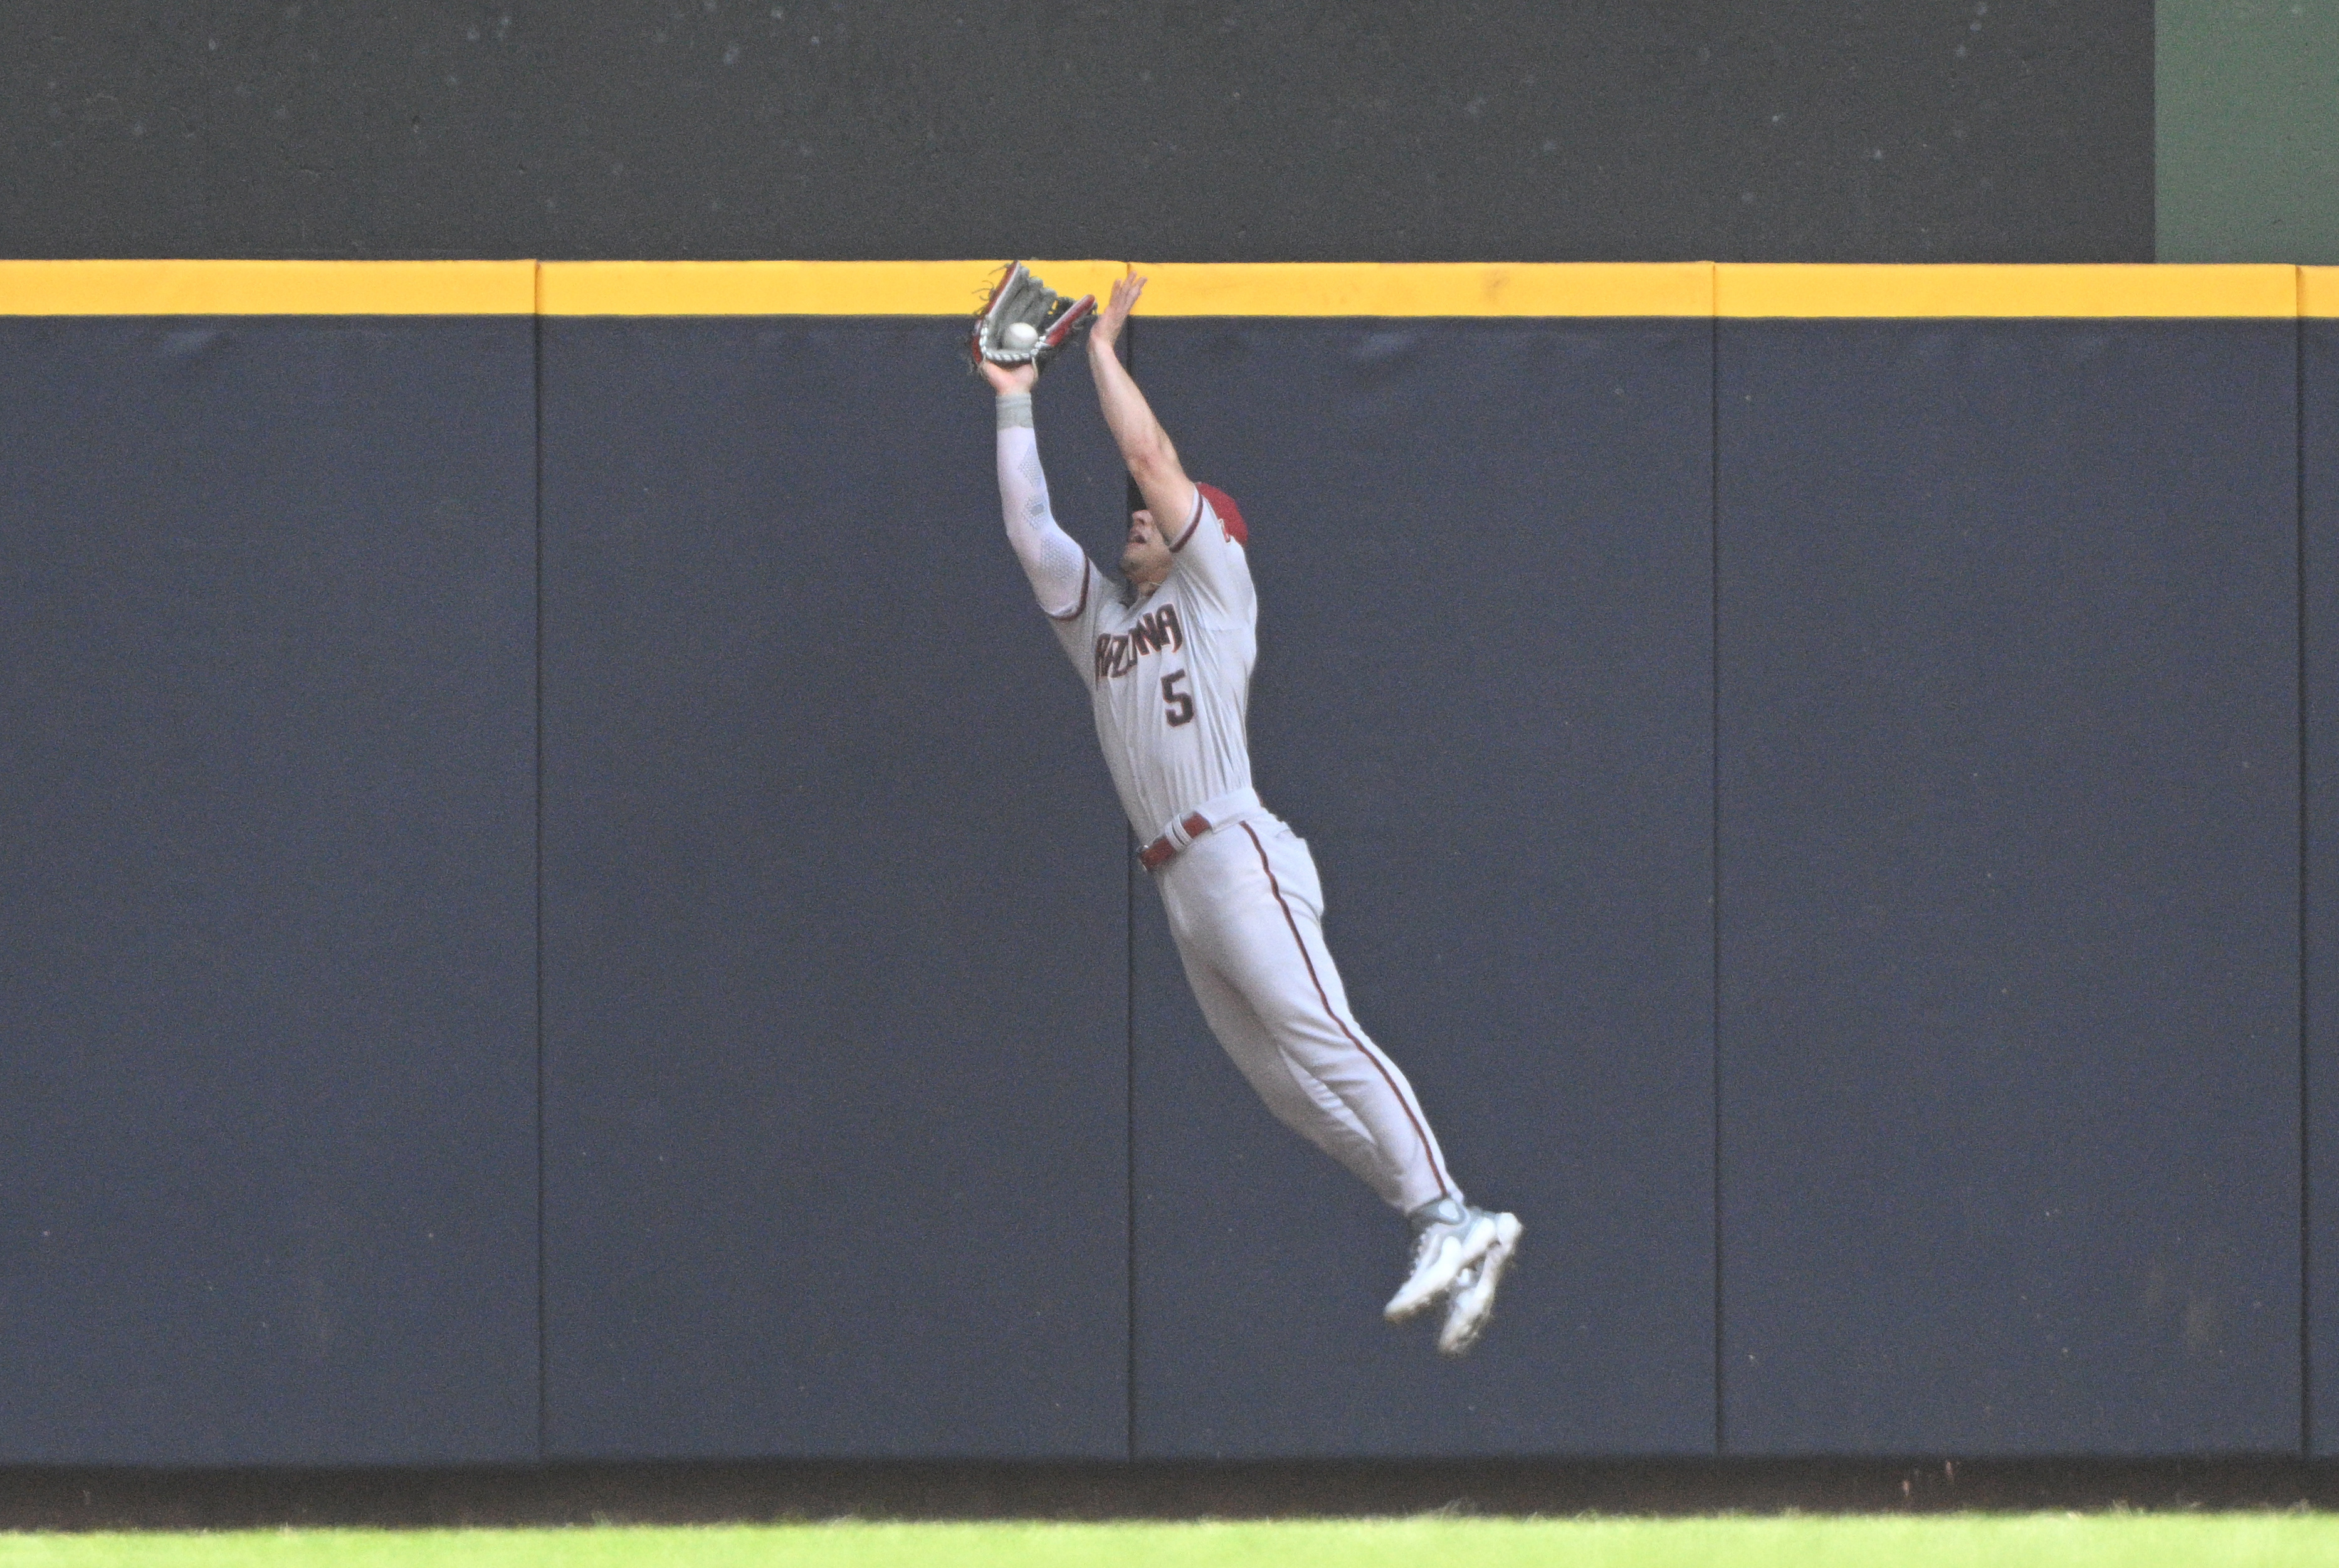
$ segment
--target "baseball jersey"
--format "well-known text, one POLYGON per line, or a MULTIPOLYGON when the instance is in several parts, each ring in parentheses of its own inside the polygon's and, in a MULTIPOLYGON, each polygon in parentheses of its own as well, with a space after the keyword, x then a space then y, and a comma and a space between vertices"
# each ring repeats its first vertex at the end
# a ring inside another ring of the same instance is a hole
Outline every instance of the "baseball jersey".
POLYGON ((1246 724, 1248 686, 1256 657, 1257 601, 1244 547, 1198 487, 1191 516, 1168 538, 1174 557, 1170 574, 1153 592, 1125 604, 1085 556, 1080 600, 1067 616, 1051 616, 1060 641, 1091 690, 1095 725, 1107 764, 1139 840, 1150 842, 1179 816, 1251 784, 1246 724))

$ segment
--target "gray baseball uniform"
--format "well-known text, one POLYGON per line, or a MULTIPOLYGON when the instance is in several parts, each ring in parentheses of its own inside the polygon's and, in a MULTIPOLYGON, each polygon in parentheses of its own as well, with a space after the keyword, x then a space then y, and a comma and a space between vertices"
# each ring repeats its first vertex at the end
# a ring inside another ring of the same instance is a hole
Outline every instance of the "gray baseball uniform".
POLYGON ((1241 516, 1224 495, 1200 487, 1190 515, 1164 530, 1176 564, 1152 593, 1124 598, 1054 522, 1025 399, 1002 399, 997 464, 1008 534, 1059 638, 1088 687, 1104 758, 1159 886, 1188 977, 1205 1018, 1234 1063, 1279 1119, 1334 1157, 1401 1212, 1460 1194, 1406 1078, 1356 1022, 1321 930, 1322 892, 1307 843, 1261 804, 1251 779, 1245 722, 1258 611, 1241 516))

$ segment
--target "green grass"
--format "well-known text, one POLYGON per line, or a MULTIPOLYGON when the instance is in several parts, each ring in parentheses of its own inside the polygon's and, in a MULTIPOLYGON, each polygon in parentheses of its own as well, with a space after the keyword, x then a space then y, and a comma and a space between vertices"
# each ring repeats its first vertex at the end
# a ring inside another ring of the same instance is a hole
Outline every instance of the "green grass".
POLYGON ((542 1530, 415 1531, 303 1530, 169 1534, 0 1534, 0 1568, 105 1568, 132 1564, 159 1568, 730 1568, 768 1564, 826 1568, 1131 1565, 1135 1568, 1217 1568, 1231 1564, 1275 1564, 1278 1568, 1506 1568, 1525 1564, 1564 1564, 1571 1568, 2094 1568, 2112 1564, 2295 1565, 2339 1563, 2339 1516, 2291 1514, 2116 1514, 1551 1521, 1425 1517, 1385 1521, 1135 1524, 845 1524, 684 1528, 607 1527, 542 1530))

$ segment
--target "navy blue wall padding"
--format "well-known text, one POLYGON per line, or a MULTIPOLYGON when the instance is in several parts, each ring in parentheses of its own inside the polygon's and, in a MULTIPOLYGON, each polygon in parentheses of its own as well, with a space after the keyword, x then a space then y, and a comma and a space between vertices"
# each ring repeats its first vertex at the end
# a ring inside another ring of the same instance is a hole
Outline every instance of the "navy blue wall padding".
MULTIPOLYGON (((1377 1316, 1405 1265, 1397 1218, 1261 1108, 1201 1024, 1098 755, 1085 701, 1001 537, 988 397, 931 321, 560 321, 538 324, 524 320, 0 321, 0 411, 13 461, 0 517, 0 1464, 434 1464, 632 1456, 1228 1457, 1713 1453, 1749 1455, 2212 1453, 2339 1451, 2339 326, 2327 321, 1142 321, 1136 364, 1192 471, 1243 502, 1263 607, 1251 731, 1261 792, 1313 843, 1354 1011, 1412 1076, 1472 1197, 1519 1210, 1529 1233, 1487 1341, 1458 1365, 1377 1316)), ((1077 362, 1041 384, 1040 427, 1060 516, 1110 566, 1124 481, 1077 362)))
POLYGON ((528 320, 16 320, 0 323, 0 414, 9 473, 0 512, 0 1463, 169 1465, 410 1464, 528 1460, 537 1452, 532 324, 528 320))
POLYGON ((2302 478, 2304 565, 2305 812, 2305 1025, 2308 1116, 2305 1126, 2311 1203, 2306 1241, 2310 1267, 2306 1296, 2312 1336, 2308 1381, 2313 1410, 2312 1450, 2320 1455, 2339 1453, 2339 320, 2310 319, 2301 321, 2302 478))
POLYGON ((1141 1457, 1706 1452, 1712 1439, 1710 915, 1710 324, 1701 320, 1438 323, 1144 321, 1137 370, 1194 476, 1229 489, 1245 509, 1262 608, 1251 721, 1257 781, 1268 804, 1310 841, 1327 891, 1326 931, 1358 1021, 1409 1074, 1469 1194, 1524 1217, 1524 1249, 1485 1342, 1459 1364, 1436 1356, 1433 1324, 1391 1329, 1377 1309, 1406 1272, 1406 1227, 1360 1184, 1270 1117, 1210 1037, 1187 989, 1153 887, 1135 887, 1136 1451, 1141 1457))
POLYGON ((2300 1439, 2297 589, 2294 322, 1722 322, 1719 366, 1720 1029, 1723 1449, 1730 1454, 2295 1452, 2300 1439))
MULTIPOLYGON (((954 334, 931 321, 549 321, 544 325, 548 1445, 550 1456, 875 1455, 1120 1457, 1127 1453, 1126 840, 1096 757, 1082 693, 1004 542, 995 482, 991 394, 967 373, 954 334)), ((1078 364, 1041 389, 1043 436, 1066 517, 1091 519, 1101 548, 1117 537, 1120 486, 1078 364)))

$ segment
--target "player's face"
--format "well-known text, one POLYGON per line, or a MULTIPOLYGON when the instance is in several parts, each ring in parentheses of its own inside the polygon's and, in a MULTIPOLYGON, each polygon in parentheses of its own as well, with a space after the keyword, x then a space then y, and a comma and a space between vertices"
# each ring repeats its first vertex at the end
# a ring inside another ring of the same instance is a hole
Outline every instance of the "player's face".
POLYGON ((1133 583, 1157 584, 1167 576, 1173 557, 1149 509, 1140 509, 1131 514, 1130 526, 1120 560, 1121 570, 1133 583))

